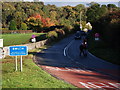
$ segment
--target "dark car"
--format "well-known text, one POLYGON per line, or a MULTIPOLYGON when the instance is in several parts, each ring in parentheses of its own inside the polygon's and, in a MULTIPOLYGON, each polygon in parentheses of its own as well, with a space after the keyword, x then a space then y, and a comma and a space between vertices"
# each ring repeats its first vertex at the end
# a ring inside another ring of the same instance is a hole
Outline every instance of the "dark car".
POLYGON ((81 34, 78 30, 77 33, 75 35, 75 39, 81 39, 81 34))
POLYGON ((86 32, 82 31, 80 31, 81 35, 82 36, 86 36, 87 35, 86 32))

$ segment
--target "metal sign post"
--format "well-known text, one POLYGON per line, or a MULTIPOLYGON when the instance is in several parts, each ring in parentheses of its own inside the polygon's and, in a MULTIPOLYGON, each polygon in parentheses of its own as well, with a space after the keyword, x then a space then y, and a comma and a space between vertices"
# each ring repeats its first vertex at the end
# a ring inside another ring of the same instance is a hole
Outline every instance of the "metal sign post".
POLYGON ((17 55, 15 59, 16 66, 15 71, 17 71, 17 55))
POLYGON ((22 55, 21 57, 20 64, 20 69, 22 73, 22 55))

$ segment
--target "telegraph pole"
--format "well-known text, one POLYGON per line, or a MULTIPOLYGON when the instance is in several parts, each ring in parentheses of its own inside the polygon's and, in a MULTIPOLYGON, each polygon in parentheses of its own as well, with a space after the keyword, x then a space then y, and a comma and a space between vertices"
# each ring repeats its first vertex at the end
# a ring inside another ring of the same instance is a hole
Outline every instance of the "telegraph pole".
POLYGON ((81 18, 82 10, 80 13, 80 30, 82 30, 81 18))

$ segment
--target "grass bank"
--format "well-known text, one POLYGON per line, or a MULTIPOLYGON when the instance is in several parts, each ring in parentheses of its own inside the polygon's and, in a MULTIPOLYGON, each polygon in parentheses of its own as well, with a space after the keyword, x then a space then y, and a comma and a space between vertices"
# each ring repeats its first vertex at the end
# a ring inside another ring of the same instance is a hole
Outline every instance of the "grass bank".
POLYGON ((92 32, 89 36, 88 45, 89 46, 88 49, 92 54, 106 61, 110 62, 114 64, 120 65, 120 59, 119 55, 120 53, 119 49, 114 47, 115 46, 112 47, 108 44, 105 42, 101 40, 97 41, 94 40, 94 35, 92 32))
POLYGON ((46 33, 31 33, 27 34, 3 34, 2 37, 4 41, 2 42, 4 42, 4 46, 17 45, 23 44, 30 43, 30 39, 33 34, 39 37, 40 39, 38 40, 42 39, 41 40, 43 39, 43 35, 46 33))
MULTIPOLYGON (((23 59, 23 72, 17 71, 16 73, 15 70, 15 60, 14 62, 15 57, 7 57, 1 61, 3 62, 2 65, 2 87, 5 88, 75 88, 75 87, 71 85, 66 83, 63 81, 57 79, 53 77, 49 74, 44 71, 33 62, 32 57, 34 55, 30 54, 28 56, 24 56, 23 59)), ((38 51, 34 50, 30 51, 30 53, 37 51, 36 52, 40 51, 40 49, 38 49, 36 50, 38 51)), ((20 67, 20 66, 21 65, 17 66, 20 67)), ((20 69, 19 67, 18 69, 20 69)))

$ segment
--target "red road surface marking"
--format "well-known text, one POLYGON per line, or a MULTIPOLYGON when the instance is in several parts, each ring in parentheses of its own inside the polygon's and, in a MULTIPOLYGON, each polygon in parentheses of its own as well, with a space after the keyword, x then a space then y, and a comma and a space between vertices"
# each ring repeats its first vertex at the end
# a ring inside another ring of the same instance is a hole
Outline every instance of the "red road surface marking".
POLYGON ((103 90, 120 90, 120 84, 117 80, 111 79, 112 78, 106 75, 101 74, 96 72, 84 69, 78 68, 62 68, 58 67, 44 66, 41 65, 41 69, 42 68, 51 74, 64 80, 80 88, 86 88, 90 89, 91 88, 96 89, 101 88, 103 90))

